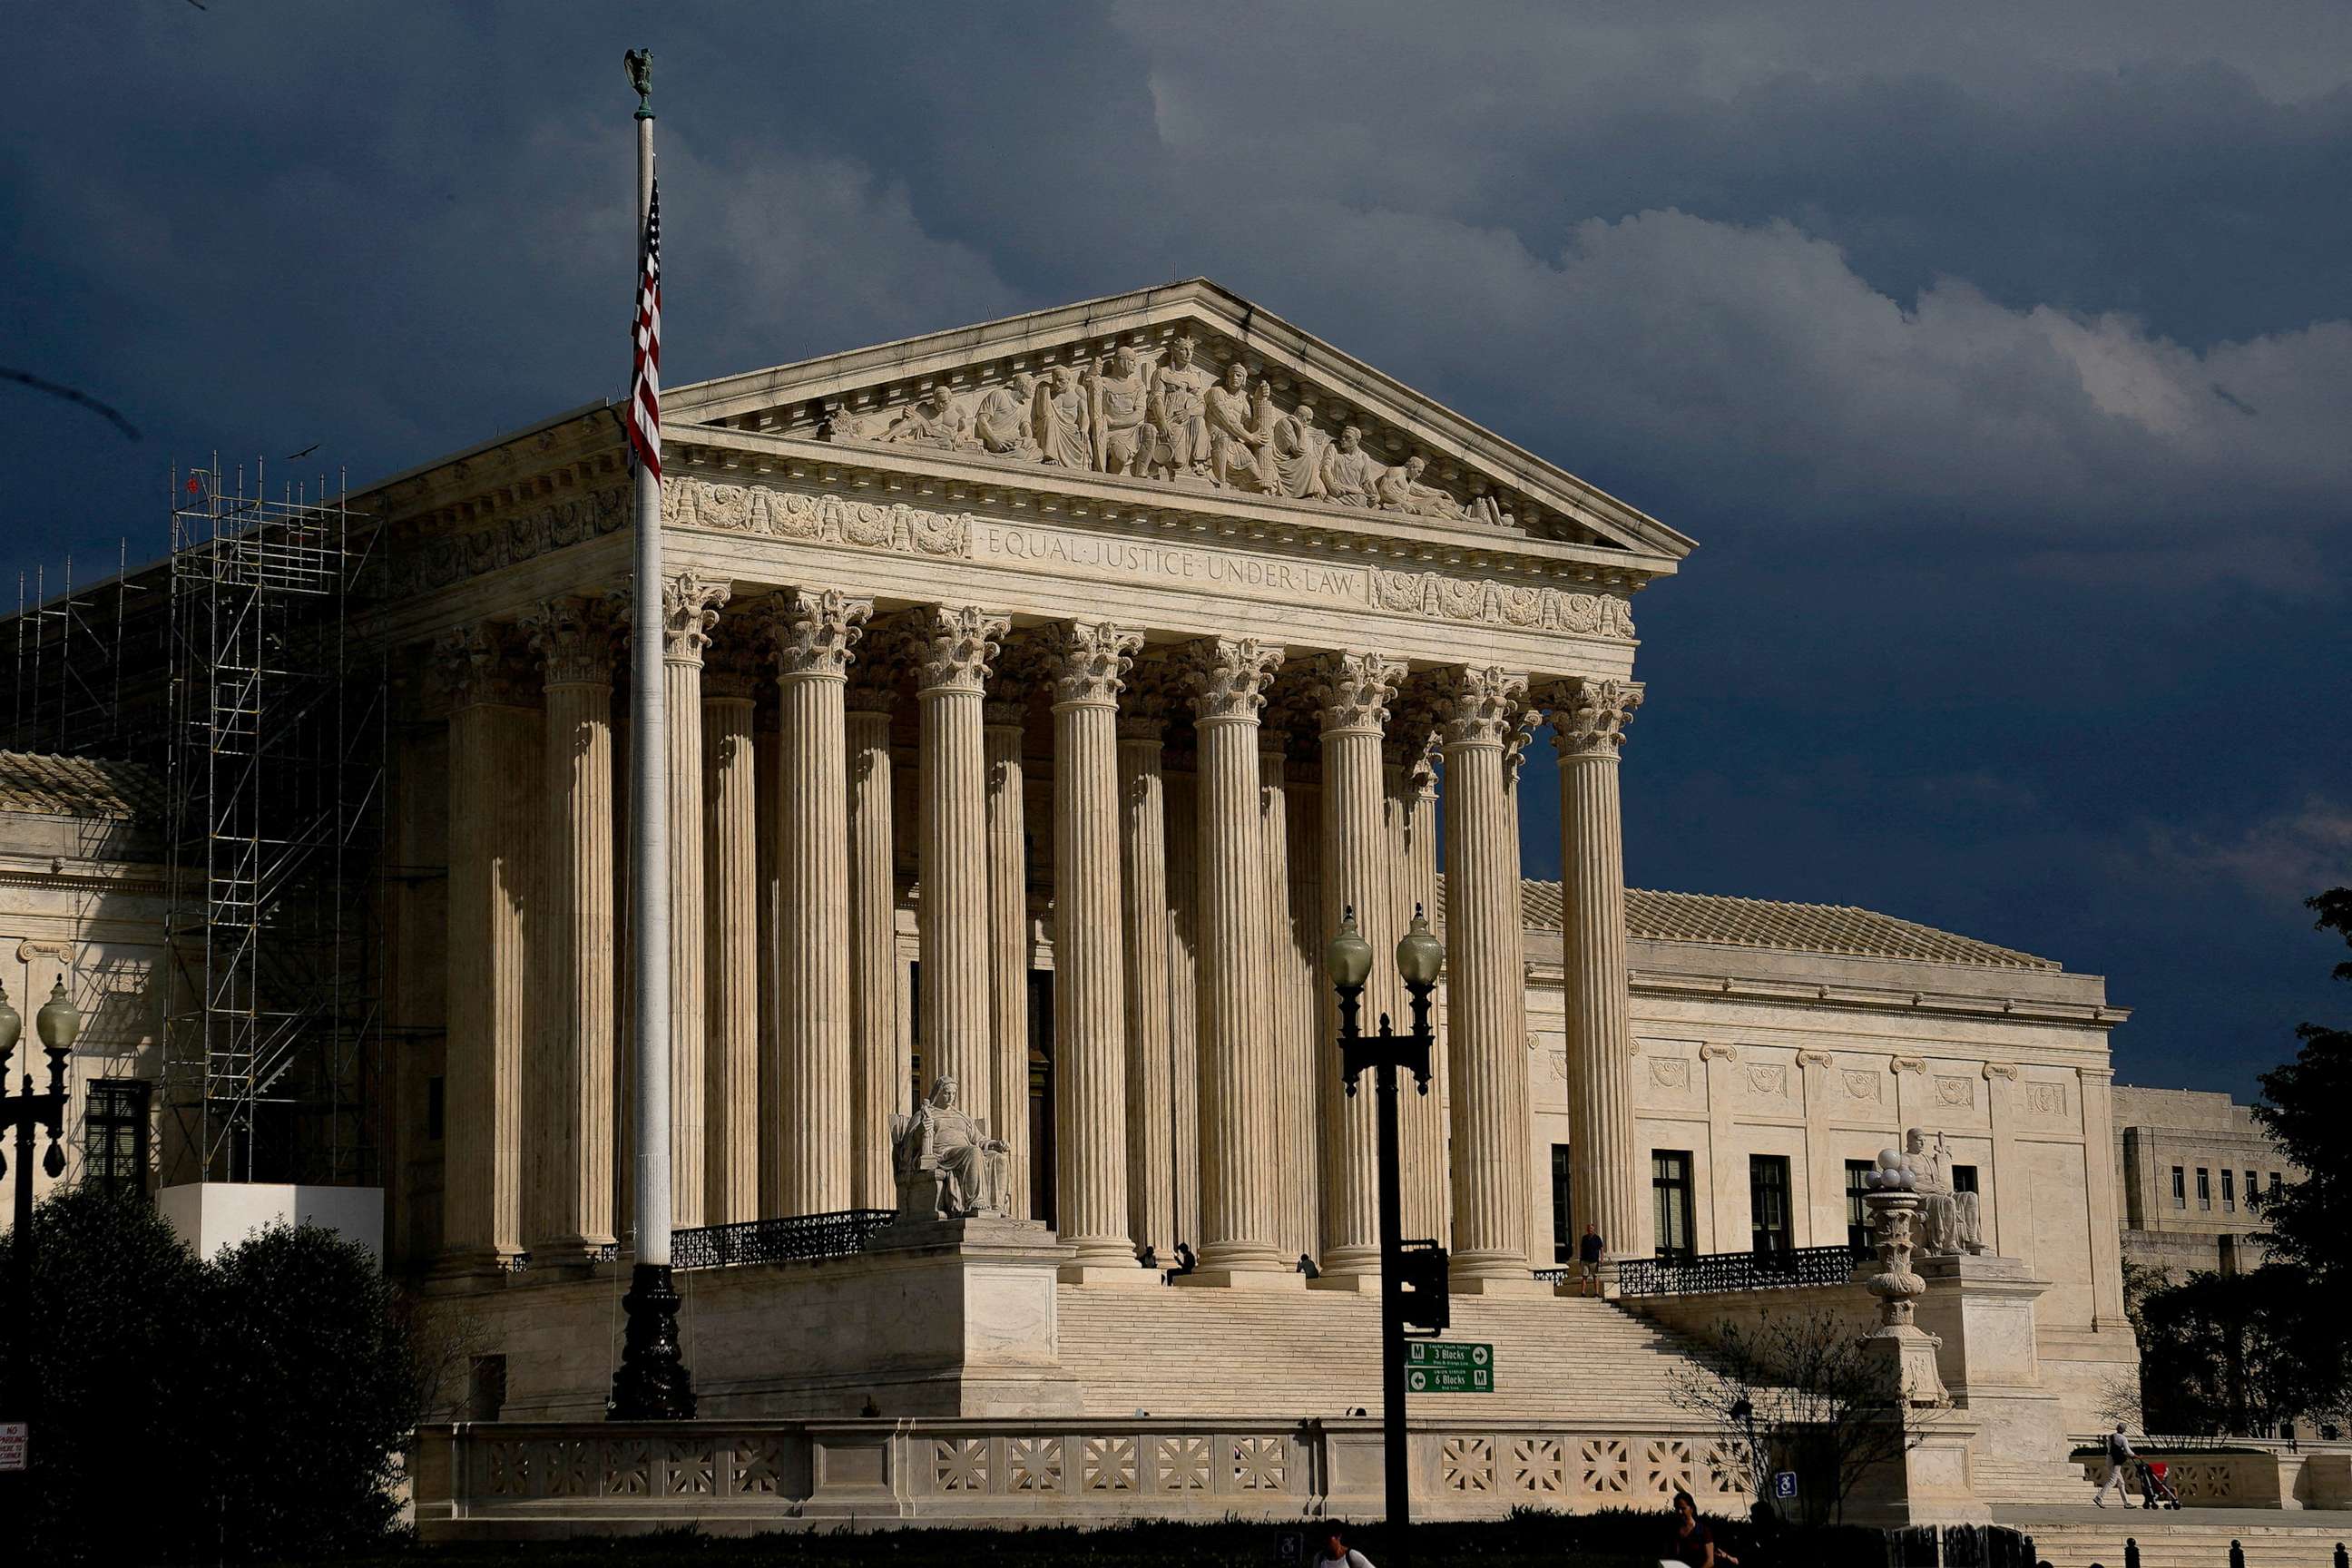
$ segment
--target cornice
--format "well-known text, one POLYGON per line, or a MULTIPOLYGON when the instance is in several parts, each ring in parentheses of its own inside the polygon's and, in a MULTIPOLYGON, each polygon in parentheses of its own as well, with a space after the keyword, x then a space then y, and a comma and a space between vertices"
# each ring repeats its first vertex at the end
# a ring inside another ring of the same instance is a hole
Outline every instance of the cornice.
MULTIPOLYGON (((1895 1014, 2019 1023, 2047 1023, 2108 1031, 2129 1019, 2131 1010, 2117 1006, 1895 988, 1700 976, 1634 970, 1628 975, 1631 994, 1642 996, 1772 1004, 1822 1010, 1895 1014)), ((1555 986, 1563 984, 1564 969, 1557 963, 1529 963, 1527 971, 1531 981, 1555 986)))

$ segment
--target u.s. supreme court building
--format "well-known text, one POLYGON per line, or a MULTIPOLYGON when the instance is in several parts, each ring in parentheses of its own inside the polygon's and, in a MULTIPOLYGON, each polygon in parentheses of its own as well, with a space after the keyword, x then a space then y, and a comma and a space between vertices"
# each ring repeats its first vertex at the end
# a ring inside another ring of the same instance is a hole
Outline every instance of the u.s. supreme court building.
POLYGON ((1367 1016, 1404 1012, 1390 951, 1420 907, 1444 942, 1434 1082, 1403 1104, 1404 1231, 1451 1249, 1455 1334, 1496 1346, 1496 1389, 1414 1401, 1416 1482, 1435 1510, 1618 1506, 1671 1490, 1737 1491, 1667 1385, 1710 1317, 1763 1309, 1695 1267, 1607 1301, 1575 1295, 1555 1274, 1589 1222, 1618 1261, 1840 1248, 1860 1240, 1859 1173, 1909 1128, 1924 1129, 1980 1205, 1982 1253, 1945 1260, 1920 1318, 1943 1335, 1948 1440, 1920 1488, 1958 1506, 2044 1498, 2136 1352, 2123 1310, 2105 984, 2040 957, 1864 910, 1624 887, 1621 759, 1641 748, 1636 596, 1679 572, 1692 541, 1223 289, 1195 280, 670 390, 664 402, 665 646, 627 647, 628 482, 619 421, 597 406, 410 471, 360 497, 388 576, 366 634, 396 650, 389 830, 395 1145, 385 1163, 388 1256, 472 1315, 471 1426, 427 1458, 419 1518, 483 1521, 570 1507, 990 1518, 1360 1508, 1377 1485, 1376 1262, 1372 1097, 1343 1094, 1323 947, 1349 910, 1377 952, 1367 1016), (658 656, 667 679, 675 1030, 672 1150, 684 1342, 705 1417, 683 1447, 578 1440, 610 1391, 630 1236, 625 668, 658 656), (901 1191, 893 1133, 949 1078, 1006 1217, 929 1246, 887 1245, 901 1191), (1521 866, 1522 762, 1538 745, 1557 758, 1560 862, 1521 866))

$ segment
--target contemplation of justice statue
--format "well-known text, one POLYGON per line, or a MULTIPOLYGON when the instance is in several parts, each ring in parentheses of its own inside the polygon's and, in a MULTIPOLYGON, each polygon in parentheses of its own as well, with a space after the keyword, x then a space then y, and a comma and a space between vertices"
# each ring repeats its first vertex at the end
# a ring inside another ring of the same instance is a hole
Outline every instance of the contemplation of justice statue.
POLYGON ((1006 1168, 1009 1148, 1005 1142, 990 1136, 985 1123, 957 1109, 959 1084, 952 1075, 940 1077, 911 1115, 892 1118, 893 1166, 902 1219, 953 1219, 980 1216, 1010 1217, 1006 1168))

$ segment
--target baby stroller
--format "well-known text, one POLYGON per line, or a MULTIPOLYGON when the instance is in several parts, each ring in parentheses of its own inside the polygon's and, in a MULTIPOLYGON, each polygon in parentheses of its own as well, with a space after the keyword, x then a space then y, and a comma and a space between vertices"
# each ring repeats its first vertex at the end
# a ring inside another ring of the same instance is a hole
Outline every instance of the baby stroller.
POLYGON ((2140 1468, 2143 1486, 2144 1507, 2149 1509, 2169 1508, 2178 1510, 2181 1505, 2177 1492, 2167 1479, 2168 1466, 2161 1461, 2145 1461, 2140 1468))

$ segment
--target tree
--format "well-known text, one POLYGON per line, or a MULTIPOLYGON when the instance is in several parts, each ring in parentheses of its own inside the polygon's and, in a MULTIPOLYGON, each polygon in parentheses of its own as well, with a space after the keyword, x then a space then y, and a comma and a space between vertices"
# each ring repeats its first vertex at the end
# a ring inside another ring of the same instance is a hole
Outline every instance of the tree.
POLYGON ((1796 1471, 1806 1523, 1842 1521, 1845 1500, 1872 1468, 1901 1458, 1916 1439, 1900 1406, 1898 1377, 1891 1362, 1868 1349, 1850 1317, 1818 1310, 1782 1316, 1765 1312, 1753 1326, 1724 1321, 1704 1338, 1702 1356, 1671 1374, 1668 1395, 1676 1407, 1706 1421, 1746 1477, 1752 1497, 1769 1497, 1771 1475, 1780 1468, 1796 1471))
POLYGON ((2330 1304, 2303 1270, 2291 1265, 2271 1265, 2244 1276, 2205 1271, 2142 1299, 2138 1319, 2146 1422, 2149 1430, 2185 1436, 2259 1436, 2273 1433, 2283 1423, 2317 1409, 2316 1394, 2340 1380, 2345 1352, 2330 1304))
MULTIPOLYGON (((2297 1029, 2302 1046, 2294 1060, 2261 1076, 2264 1101, 2253 1108, 2253 1115, 2304 1173, 2298 1180, 2256 1198, 2257 1210, 2269 1226, 2265 1241, 2272 1261, 2301 1267, 2316 1282, 2341 1294, 2352 1286, 2352 1132, 2342 1110, 2352 1103, 2352 1032, 2307 1022, 2297 1029)), ((2352 889, 2337 888, 2305 900, 2318 914, 2315 928, 2335 931, 2352 945, 2352 889)), ((2352 981, 2352 960, 2336 964, 2334 977, 2352 981)))

